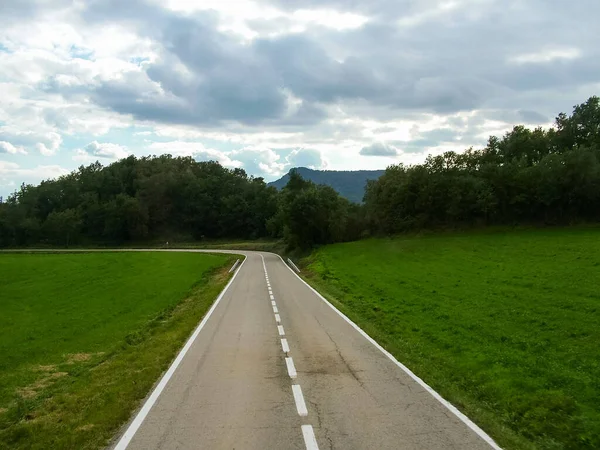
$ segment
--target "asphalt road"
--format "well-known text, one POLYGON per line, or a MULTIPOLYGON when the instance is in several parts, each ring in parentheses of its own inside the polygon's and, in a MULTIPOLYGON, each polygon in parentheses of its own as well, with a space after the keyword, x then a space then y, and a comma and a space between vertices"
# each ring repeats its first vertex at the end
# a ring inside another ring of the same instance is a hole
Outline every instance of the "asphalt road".
POLYGON ((187 349, 176 369, 161 382, 164 389, 149 402, 116 444, 116 448, 140 449, 344 449, 447 449, 468 450, 497 448, 487 436, 467 419, 463 420, 368 339, 298 278, 276 255, 266 253, 240 252, 246 254, 247 258, 187 349))

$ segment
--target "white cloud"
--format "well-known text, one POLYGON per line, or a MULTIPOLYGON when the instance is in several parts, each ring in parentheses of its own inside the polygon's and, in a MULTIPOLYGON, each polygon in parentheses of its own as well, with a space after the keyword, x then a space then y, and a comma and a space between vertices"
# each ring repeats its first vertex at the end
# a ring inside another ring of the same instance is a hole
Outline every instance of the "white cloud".
POLYGON ((319 150, 300 148, 292 151, 286 158, 287 164, 292 167, 307 167, 313 169, 327 169, 328 164, 319 150))
POLYGON ((272 148, 253 146, 249 146, 230 152, 229 157, 241 162, 242 166, 248 173, 268 177, 278 176, 283 174, 286 167, 285 162, 282 162, 280 157, 272 148))
POLYGON ((25 154, 27 153, 23 147, 16 147, 9 142, 4 141, 0 141, 0 153, 16 154, 18 153, 25 154))
POLYGON ((51 156, 55 154, 59 148, 62 142, 62 138, 59 134, 52 131, 37 131, 22 130, 18 125, 14 125, 0 127, 0 142, 4 143, 3 147, 5 153, 28 153, 26 149, 30 150, 35 149, 40 154, 44 156, 51 156))
POLYGON ((337 30, 341 30, 357 28, 363 25, 368 21, 368 17, 353 13, 336 11, 331 9, 319 9, 313 10, 307 9, 303 9, 292 12, 291 18, 308 27, 313 24, 331 28, 337 30))
POLYGON ((210 160, 219 162, 223 166, 231 168, 235 167, 239 167, 243 164, 239 161, 233 160, 225 153, 211 148, 207 148, 200 142, 179 141, 159 142, 155 142, 146 147, 151 151, 156 151, 159 153, 167 153, 176 156, 190 156, 199 161, 208 161, 210 160))
POLYGON ((76 154, 76 157, 84 157, 82 159, 89 157, 106 159, 111 160, 116 160, 125 158, 131 154, 126 147, 118 144, 110 143, 101 143, 97 141, 93 141, 86 145, 83 149, 79 149, 76 154))
POLYGON ((18 164, 6 161, 0 161, 0 174, 7 175, 20 174, 41 179, 52 178, 68 174, 70 171, 58 165, 41 165, 31 168, 23 168, 18 164))
MULTIPOLYGON (((333 169, 380 168, 393 161, 419 162, 428 154, 482 144, 490 133, 501 133, 517 122, 539 124, 598 92, 600 74, 595 23, 600 3, 586 0, 578 7, 554 1, 552 8, 544 8, 541 0, 522 2, 515 0, 375 0, 367 2, 344 0, 167 0, 75 2, 55 0, 15 2, 0 18, 0 153, 15 160, 25 153, 31 167, 60 167, 66 154, 76 161, 113 160, 131 154, 166 153, 216 160, 229 167, 243 167, 251 174, 274 178, 294 164, 333 169), (366 157, 359 152, 377 142, 386 144, 388 156, 366 157), (72 142, 90 142, 90 148, 77 149, 72 142)), ((13 171, 12 183, 29 176, 21 166, 13 171)))
POLYGON ((68 174, 70 170, 58 165, 39 165, 29 168, 25 168, 16 163, 7 161, 0 160, 0 196, 6 195, 22 183, 31 184, 37 184, 46 179, 53 179, 68 174))
POLYGON ((509 58, 510 62, 518 64, 537 63, 548 63, 557 60, 573 60, 581 57, 581 50, 574 48, 566 48, 564 49, 549 49, 536 52, 520 54, 513 57, 509 58))

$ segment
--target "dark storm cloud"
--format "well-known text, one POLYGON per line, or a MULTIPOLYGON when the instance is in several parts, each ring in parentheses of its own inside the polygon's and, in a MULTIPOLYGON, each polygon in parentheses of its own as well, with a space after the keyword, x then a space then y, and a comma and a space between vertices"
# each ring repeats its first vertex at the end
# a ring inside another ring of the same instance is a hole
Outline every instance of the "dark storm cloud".
POLYGON ((362 148, 359 153, 364 156, 379 156, 392 157, 398 155, 397 149, 387 144, 383 143, 374 143, 370 145, 362 148))
POLYGON ((45 14, 49 12, 55 12, 60 11, 72 5, 74 0, 55 0, 51 2, 42 0, 0 0, 0 23, 8 23, 12 24, 16 21, 20 21, 45 14))
POLYGON ((216 125, 226 121, 234 121, 249 125, 273 123, 282 126, 302 126, 318 122, 326 116, 324 108, 306 99, 291 112, 288 108, 285 82, 274 66, 272 56, 261 52, 259 43, 245 45, 227 34, 217 30, 218 23, 214 11, 203 12, 188 16, 181 16, 171 12, 161 10, 150 4, 138 1, 135 6, 128 5, 120 15, 117 4, 112 7, 104 2, 94 3, 85 14, 90 21, 108 21, 117 18, 137 27, 139 33, 148 35, 159 42, 162 48, 161 57, 154 63, 145 65, 145 72, 109 82, 105 82, 94 90, 94 99, 101 105, 122 113, 132 114, 139 119, 181 124, 216 125))
POLYGON ((542 124, 548 122, 548 118, 541 114, 535 111, 527 110, 518 110, 518 114, 523 122, 527 124, 542 124))
MULTIPOLYGON (((360 13, 370 18, 366 24, 356 29, 337 31, 321 26, 309 28, 306 33, 256 39, 243 43, 232 34, 219 31, 219 16, 211 11, 182 15, 139 0, 124 2, 112 0, 89 3, 83 14, 87 22, 119 22, 156 42, 161 56, 139 73, 100 83, 90 92, 93 101, 107 108, 145 120, 170 123, 217 125, 232 121, 253 126, 300 127, 317 124, 326 117, 325 107, 336 104, 362 118, 393 119, 426 112, 444 115, 456 112, 483 109, 505 110, 508 117, 532 123, 565 109, 564 97, 553 96, 558 89, 575 89, 600 81, 600 59, 595 45, 598 35, 594 18, 600 14, 600 2, 584 0, 573 6, 555 0, 530 2, 465 0, 452 9, 442 9, 440 2, 411 0, 362 2, 350 0, 298 1, 272 1, 272 5, 289 10, 317 7, 360 13), (544 58, 537 54, 556 48, 568 49, 573 55, 544 58), (288 102, 290 94, 303 102, 290 111, 288 102), (543 100, 543 106, 533 104, 537 97, 543 100), (534 55, 531 61, 522 55, 534 55)), ((281 27, 275 19, 250 22, 260 29, 266 30, 281 27)), ((585 101, 579 97, 568 102, 585 101)), ((56 92, 67 88, 57 85, 56 92)))

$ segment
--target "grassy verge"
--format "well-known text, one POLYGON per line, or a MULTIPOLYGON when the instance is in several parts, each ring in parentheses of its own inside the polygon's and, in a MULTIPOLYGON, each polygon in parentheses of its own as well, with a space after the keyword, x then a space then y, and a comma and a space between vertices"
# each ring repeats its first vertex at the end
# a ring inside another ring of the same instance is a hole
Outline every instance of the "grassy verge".
POLYGON ((323 247, 305 260, 307 279, 348 316, 441 394, 469 416, 503 446, 510 449, 600 449, 600 315, 600 230, 588 228, 451 234, 369 240, 323 247))
POLYGON ((282 252, 285 246, 282 240, 254 240, 252 241, 222 241, 224 242, 216 241, 184 243, 177 243, 168 245, 173 248, 191 248, 210 249, 233 250, 264 251, 277 253, 282 252))
POLYGON ((103 448, 144 398, 226 283, 233 256, 177 253, 91 253, 87 254, 0 254, 0 272, 3 276, 0 286, 0 448, 54 449, 103 448))
MULTIPOLYGON (((265 239, 243 240, 234 241, 228 240, 211 240, 197 241, 186 239, 177 240, 173 239, 169 240, 167 246, 167 239, 156 240, 136 242, 130 242, 119 245, 109 243, 95 242, 81 243, 77 245, 72 245, 67 249, 102 249, 125 248, 143 249, 148 248, 165 249, 169 248, 176 249, 210 249, 233 250, 264 251, 279 253, 285 249, 285 245, 283 241, 279 239, 265 239)), ((50 251, 56 249, 65 250, 65 247, 58 247, 47 244, 37 244, 29 249, 42 250, 46 249, 50 251)), ((10 249, 0 250, 0 252, 23 251, 27 251, 27 248, 12 248, 10 249)))

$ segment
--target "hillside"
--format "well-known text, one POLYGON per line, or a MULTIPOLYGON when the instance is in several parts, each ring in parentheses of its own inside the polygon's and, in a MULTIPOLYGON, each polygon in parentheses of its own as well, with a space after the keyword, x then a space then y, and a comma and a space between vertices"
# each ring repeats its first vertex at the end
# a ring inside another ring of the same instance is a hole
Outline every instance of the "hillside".
MULTIPOLYGON (((382 170, 337 171, 325 170, 315 170, 303 167, 299 167, 296 171, 305 179, 311 181, 317 184, 324 184, 333 187, 339 194, 353 202, 360 203, 363 199, 365 186, 367 181, 377 179, 386 171, 382 170)), ((289 180, 289 173, 277 180, 268 184, 282 190, 289 180)))

